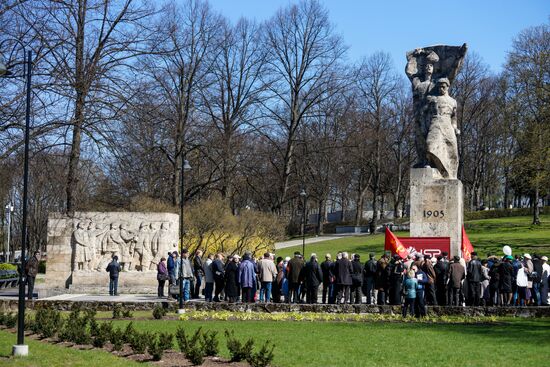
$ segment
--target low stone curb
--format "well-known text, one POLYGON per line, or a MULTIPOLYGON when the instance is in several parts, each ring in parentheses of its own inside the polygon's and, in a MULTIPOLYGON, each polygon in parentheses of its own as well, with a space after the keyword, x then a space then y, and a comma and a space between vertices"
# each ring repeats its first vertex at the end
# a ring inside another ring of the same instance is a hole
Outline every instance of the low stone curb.
MULTIPOLYGON (((355 305, 298 304, 274 303, 253 303, 249 304, 239 303, 210 303, 190 301, 184 304, 184 309, 191 311, 214 311, 249 312, 265 312, 269 313, 288 312, 348 313, 353 314, 401 314, 401 306, 355 305)), ((470 316, 474 317, 485 316, 540 317, 550 317, 550 307, 466 307, 444 306, 428 306, 428 314, 436 316, 470 316)), ((45 300, 35 300, 26 302, 27 309, 33 309, 41 307, 50 307, 63 311, 69 311, 74 303, 78 303, 82 308, 94 308, 100 311, 111 311, 115 304, 123 304, 125 309, 136 311, 148 311, 159 305, 174 312, 178 309, 178 303, 174 301, 142 302, 99 301, 45 300)), ((7 312, 17 312, 18 300, 0 300, 0 311, 7 312)))

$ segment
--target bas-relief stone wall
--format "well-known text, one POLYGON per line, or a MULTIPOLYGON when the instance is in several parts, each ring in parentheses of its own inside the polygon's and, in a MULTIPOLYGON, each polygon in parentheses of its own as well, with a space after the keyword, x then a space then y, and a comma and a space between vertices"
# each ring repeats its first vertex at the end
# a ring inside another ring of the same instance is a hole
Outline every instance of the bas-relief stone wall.
POLYGON ((410 175, 410 200, 411 204, 410 227, 410 237, 451 237, 450 256, 461 256, 461 239, 463 220, 463 189, 461 181, 457 179, 443 179, 437 170, 433 168, 412 168, 410 175))
POLYGON ((178 215, 170 213, 95 212, 76 212, 72 217, 57 213, 50 213, 48 220, 48 233, 47 252, 48 258, 45 283, 48 288, 69 288, 75 290, 101 291, 108 283, 108 275, 105 269, 113 256, 117 255, 123 269, 118 283, 121 290, 138 293, 152 291, 156 282, 156 266, 162 257, 166 257, 168 252, 177 250, 179 225, 178 215))

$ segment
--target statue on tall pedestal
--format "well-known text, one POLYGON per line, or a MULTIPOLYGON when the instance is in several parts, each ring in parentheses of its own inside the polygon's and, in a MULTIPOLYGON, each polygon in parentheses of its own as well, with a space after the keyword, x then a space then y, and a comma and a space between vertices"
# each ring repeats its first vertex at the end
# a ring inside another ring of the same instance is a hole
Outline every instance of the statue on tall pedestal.
POLYGON ((415 126, 415 142, 418 160, 414 167, 419 168, 431 167, 437 169, 444 178, 457 179, 458 161, 457 136, 460 132, 456 124, 456 101, 451 97, 447 93, 463 62, 467 48, 466 44, 459 46, 433 46, 416 49, 407 53, 407 60, 406 73, 412 83, 415 126))

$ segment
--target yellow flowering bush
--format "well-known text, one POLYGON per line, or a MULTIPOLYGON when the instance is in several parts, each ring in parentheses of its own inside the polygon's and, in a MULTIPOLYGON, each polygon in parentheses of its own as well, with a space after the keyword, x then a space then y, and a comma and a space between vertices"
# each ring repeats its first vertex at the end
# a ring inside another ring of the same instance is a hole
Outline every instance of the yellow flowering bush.
POLYGON ((221 252, 227 254, 241 254, 246 250, 250 251, 256 255, 260 255, 268 251, 273 251, 274 243, 284 236, 284 225, 280 218, 274 215, 250 209, 246 209, 234 215, 226 201, 218 198, 210 198, 190 205, 187 209, 184 217, 186 232, 184 239, 184 245, 193 253, 196 249, 200 249, 207 253, 221 252))
POLYGON ((189 311, 184 314, 180 315, 180 320, 186 321, 190 320, 229 321, 288 321, 317 322, 321 321, 328 322, 398 322, 445 323, 493 323, 498 320, 495 316, 485 317, 444 316, 428 316, 420 319, 410 318, 403 319, 401 315, 397 314, 376 314, 334 313, 296 312, 276 312, 272 313, 264 312, 243 312, 221 311, 189 311))

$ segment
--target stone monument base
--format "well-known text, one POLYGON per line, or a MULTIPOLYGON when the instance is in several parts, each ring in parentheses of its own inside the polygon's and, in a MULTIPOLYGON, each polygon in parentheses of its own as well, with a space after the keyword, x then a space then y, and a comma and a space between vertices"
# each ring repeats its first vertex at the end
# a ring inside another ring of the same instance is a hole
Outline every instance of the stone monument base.
MULTIPOLYGON (((158 284, 156 271, 149 271, 145 272, 137 271, 124 271, 120 273, 118 283, 118 294, 157 294, 158 284)), ((109 274, 106 272, 84 271, 75 271, 72 275, 72 283, 69 288, 69 293, 103 294, 108 293, 109 285, 109 274)), ((168 281, 165 282, 165 294, 168 294, 168 281)))
POLYGON ((410 203, 411 207, 410 220, 410 237, 450 237, 450 257, 455 256, 461 257, 461 240, 463 220, 463 187, 461 181, 457 179, 444 179, 435 168, 412 168, 410 172, 410 203))

